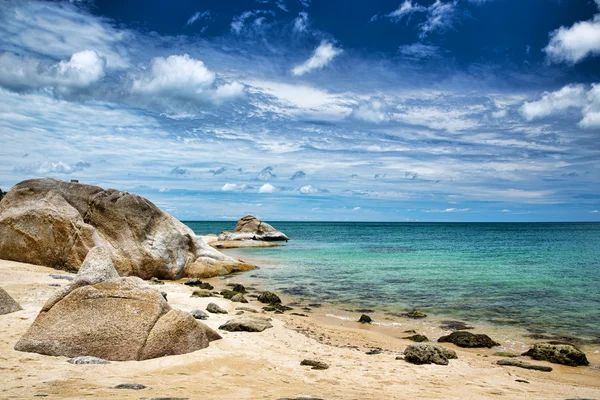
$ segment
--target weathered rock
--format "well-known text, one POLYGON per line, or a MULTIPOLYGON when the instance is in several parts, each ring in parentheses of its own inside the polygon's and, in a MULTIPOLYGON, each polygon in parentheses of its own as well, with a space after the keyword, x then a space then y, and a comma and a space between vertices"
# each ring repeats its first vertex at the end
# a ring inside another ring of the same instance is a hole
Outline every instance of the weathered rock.
POLYGON ((77 271, 89 251, 98 245, 107 249, 119 274, 125 276, 138 276, 145 279, 151 278, 178 279, 184 276, 197 277, 208 277, 249 269, 254 267, 220 253, 206 244, 186 226, 158 208, 148 200, 136 195, 111 189, 105 190, 99 187, 51 179, 33 179, 16 184, 0 203, 0 258, 73 271, 77 271))
POLYGON ((22 310, 21 306, 7 293, 4 289, 0 288, 0 315, 8 314, 14 312, 22 310))
POLYGON ((362 314, 359 319, 358 322, 364 324, 370 324, 372 321, 372 319, 367 315, 366 314, 362 314))
POLYGON ((521 368, 525 369, 536 370, 544 372, 551 372, 553 369, 550 367, 531 364, 523 361, 517 360, 503 359, 498 361, 497 360, 497 364, 503 366, 512 366, 521 368))
POLYGON ((141 390, 146 388, 146 386, 142 384, 132 383, 125 383, 123 384, 119 384, 115 386, 111 387, 111 389, 120 389, 137 390, 141 390))
POLYGON ((238 222, 234 231, 234 232, 223 231, 218 237, 218 241, 247 240, 270 241, 286 241, 290 239, 287 236, 266 223, 251 215, 248 215, 241 218, 238 222))
POLYGON ((509 352, 499 351, 501 352, 496 352, 492 355, 500 357, 512 358, 519 357, 519 356, 520 355, 509 352))
POLYGON ((191 296, 192 297, 200 297, 202 298, 211 297, 213 296, 211 292, 209 290, 201 289, 196 289, 198 290, 194 290, 191 296))
POLYGON ((71 358, 67 360, 68 363, 75 364, 110 364, 110 361, 103 359, 95 357, 85 356, 81 356, 79 357, 71 358))
POLYGON ((293 310, 293 308, 277 303, 276 303, 268 305, 262 308, 264 311, 273 312, 278 313, 276 314, 281 314, 287 311, 293 310))
POLYGON ((232 297, 231 298, 230 300, 233 302, 244 303, 248 303, 248 301, 247 301, 242 293, 238 293, 232 297))
POLYGON ((463 322, 462 321, 446 320, 447 321, 442 321, 442 326, 441 324, 440 328, 453 331, 474 329, 474 327, 470 326, 463 322))
POLYGON ((271 292, 268 291, 264 292, 258 297, 258 301, 259 301, 266 304, 272 304, 281 303, 281 299, 275 294, 271 292))
POLYGON ((414 319, 418 319, 425 318, 427 315, 421 312, 416 310, 413 310, 403 315, 406 317, 414 319))
POLYGON ((218 304, 213 303, 209 303, 206 308, 207 311, 211 313, 219 314, 228 314, 228 312, 217 305, 218 304))
POLYGON ((164 285, 164 282, 155 277, 152 277, 149 282, 150 284, 155 285, 164 285))
POLYGON ((253 317, 247 316, 233 319, 228 321, 224 324, 219 327, 219 329, 224 330, 231 332, 243 331, 248 332, 261 332, 267 329, 272 327, 272 326, 267 318, 264 318, 252 316, 253 317))
POLYGON ((15 346, 16 350, 50 355, 71 357, 90 356, 116 361, 135 360, 169 354, 180 354, 187 351, 193 351, 208 343, 209 334, 204 328, 194 329, 188 328, 197 323, 188 313, 171 312, 171 308, 159 292, 147 286, 141 279, 134 277, 116 278, 91 285, 80 286, 85 280, 79 277, 86 275, 85 271, 74 279, 72 287, 64 294, 48 300, 32 325, 15 346), (169 338, 164 342, 159 338, 169 338))
POLYGON ((367 355, 376 355, 384 353, 382 348, 374 348, 364 353, 367 355))
POLYGON ((207 282, 202 282, 200 279, 196 278, 189 278, 184 284, 184 285, 198 287, 199 289, 212 290, 215 288, 209 283, 207 282))
POLYGON ((167 302, 168 300, 168 293, 164 292, 165 291, 160 291, 160 293, 167 302))
POLYGON ((229 288, 230 286, 232 291, 244 294, 245 292, 246 294, 246 288, 241 284, 229 284, 227 285, 229 288))
POLYGON ((257 240, 247 239, 245 240, 218 240, 208 243, 210 246, 216 249, 222 249, 245 248, 256 248, 279 247, 283 245, 272 241, 257 240))
POLYGON ((231 298, 240 293, 230 290, 223 290, 219 293, 225 298, 231 300, 231 298))
POLYGON ((553 363, 571 366, 585 366, 589 365, 586 355, 576 347, 568 343, 556 342, 543 342, 541 343, 537 343, 529 350, 522 355, 529 356, 536 360, 548 361, 553 363))
POLYGON ((452 350, 438 345, 432 344, 418 343, 410 345, 405 349, 404 353, 406 361, 415 364, 429 364, 448 365, 448 360, 457 358, 456 353, 452 350))
POLYGON ((196 310, 192 310, 190 313, 195 319, 204 320, 208 319, 209 317, 210 316, 203 311, 198 309, 194 309, 196 310))
POLYGON ((254 313, 258 313, 258 311, 252 308, 248 307, 238 307, 234 310, 244 311, 254 313))
POLYGON ((469 348, 489 348, 500 345, 488 336, 484 334, 474 334, 469 332, 463 331, 455 331, 449 335, 440 337, 437 342, 447 342, 452 343, 460 347, 469 348))
POLYGON ((321 361, 306 359, 305 359, 299 364, 302 366, 311 366, 313 370, 324 370, 329 368, 328 364, 321 361))
POLYGON ((430 340, 426 337, 426 336, 418 334, 413 335, 408 337, 403 338, 416 342, 426 342, 430 340))

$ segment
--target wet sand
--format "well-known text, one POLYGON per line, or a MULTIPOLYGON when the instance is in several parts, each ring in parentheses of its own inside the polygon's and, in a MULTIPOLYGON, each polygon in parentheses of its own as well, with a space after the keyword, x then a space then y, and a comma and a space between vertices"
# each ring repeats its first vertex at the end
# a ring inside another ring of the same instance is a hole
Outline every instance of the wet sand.
MULTIPOLYGON (((325 305, 304 312, 299 305, 291 312, 305 313, 308 317, 270 314, 274 327, 261 333, 222 333, 223 339, 210 344, 209 348, 188 354, 143 361, 113 362, 107 365, 71 365, 63 358, 14 351, 14 345, 31 324, 45 301, 57 288, 48 284, 66 285, 67 281, 50 278, 49 273, 66 274, 50 268, 0 260, 0 285, 21 304, 24 310, 0 317, 0 399, 22 399, 45 395, 49 398, 149 399, 160 397, 176 397, 194 399, 274 399, 305 396, 327 399, 484 399, 496 397, 510 399, 568 399, 577 398, 600 399, 600 354, 584 347, 592 366, 575 368, 529 360, 533 364, 553 366, 554 371, 548 373, 494 365, 500 357, 492 356, 499 348, 464 350, 449 344, 444 345, 457 351, 458 360, 451 360, 448 366, 427 365, 419 366, 396 359, 411 342, 402 338, 405 330, 413 329, 433 340, 449 332, 439 328, 436 319, 417 320, 374 314, 375 325, 363 325, 339 317, 349 318, 358 317, 359 313, 341 310, 325 305), (320 360, 330 364, 330 369, 320 371, 299 365, 304 358, 320 360), (139 391, 109 389, 120 383, 142 383, 148 387, 139 391), (382 348, 382 354, 366 355, 372 348, 382 348)), ((229 311, 229 315, 211 315, 205 323, 214 329, 233 316, 236 307, 247 306, 260 310, 262 305, 247 295, 250 304, 233 303, 222 298, 191 298, 192 289, 176 281, 154 287, 167 293, 170 305, 180 310, 204 309, 209 302, 214 302, 229 311)), ((502 329, 477 326, 473 332, 487 333, 508 349, 516 350, 527 347, 526 341, 505 339, 502 329)), ((219 290, 228 283, 244 282, 246 274, 208 280, 219 290)), ((284 303, 295 300, 283 295, 284 303)))

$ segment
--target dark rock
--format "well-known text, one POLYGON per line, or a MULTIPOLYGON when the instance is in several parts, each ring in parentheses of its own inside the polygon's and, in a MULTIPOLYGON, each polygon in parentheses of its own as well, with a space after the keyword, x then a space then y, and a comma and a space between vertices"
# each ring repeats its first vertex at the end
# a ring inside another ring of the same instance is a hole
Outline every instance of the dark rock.
POLYGON ((464 330, 475 329, 473 328, 475 327, 469 326, 465 323, 461 321, 448 320, 446 321, 442 321, 442 326, 441 324, 440 328, 453 331, 464 330))
POLYGON ((71 358, 67 360, 68 363, 73 364, 110 364, 110 361, 103 359, 95 357, 87 356, 81 356, 79 357, 71 358))
POLYGON ((210 283, 204 282, 197 278, 189 278, 184 284, 184 285, 198 287, 196 288, 208 290, 213 290, 214 288, 210 283))
POLYGON ((208 319, 209 317, 210 316, 203 311, 198 309, 194 309, 196 310, 192 310, 190 313, 195 319, 204 320, 208 319))
POLYGON ((405 361, 415 364, 427 364, 448 365, 448 360, 457 358, 456 354, 453 350, 434 344, 416 343, 408 346, 404 351, 405 361))
POLYGON ((231 332, 237 332, 241 331, 248 332, 261 332, 268 328, 272 328, 272 326, 267 318, 253 317, 247 316, 233 319, 228 321, 224 324, 219 327, 219 329, 231 332))
POLYGON ((0 288, 0 315, 8 314, 14 312, 22 310, 21 306, 7 293, 4 289, 0 288))
POLYGON ((525 356, 529 356, 536 360, 548 361, 550 362, 574 367, 579 366, 585 366, 589 365, 586 355, 576 347, 570 344, 561 342, 544 342, 535 344, 530 350, 522 354, 525 356))
POLYGON ((525 383, 529 384, 529 382, 525 380, 520 379, 516 379, 515 382, 525 383))
POLYGON ((308 317, 308 315, 300 313, 294 313, 296 312, 289 314, 291 315, 299 316, 304 317, 308 317))
POLYGON ((111 387, 111 389, 121 389, 140 390, 144 389, 147 387, 145 385, 133 383, 125 383, 123 384, 119 384, 115 386, 111 387))
POLYGON ((162 291, 160 293, 163 297, 164 299, 168 301, 167 297, 168 295, 166 292, 162 291))
POLYGON ((512 358, 519 357, 520 355, 508 352, 497 352, 493 354, 494 356, 512 358))
POLYGON ((383 353, 383 349, 379 348, 375 348, 370 350, 365 353, 367 355, 375 355, 383 353))
POLYGON ((360 323, 367 324, 369 324, 373 321, 372 320, 368 315, 364 314, 362 314, 358 321, 360 323))
POLYGON ((191 297, 199 297, 203 298, 210 297, 214 296, 212 294, 209 290, 201 289, 197 289, 192 293, 191 297))
POLYGON ((259 301, 266 304, 274 304, 281 303, 281 299, 275 294, 271 292, 267 291, 268 292, 263 292, 258 298, 259 301))
POLYGON ((227 286, 233 288, 230 290, 240 293, 246 293, 246 288, 241 284, 227 284, 227 286))
POLYGON ((74 276, 57 274, 49 274, 50 277, 54 279, 60 279, 64 280, 71 281, 74 279, 74 276))
POLYGON ((242 293, 238 293, 232 297, 231 298, 230 300, 233 302, 244 303, 248 303, 248 301, 247 301, 242 293))
POLYGON ((155 277, 152 277, 149 282, 150 284, 157 285, 164 285, 164 282, 155 277))
POLYGON ((497 361, 497 364, 503 366, 512 366, 527 369, 540 371, 547 372, 551 372, 552 368, 547 366, 543 366, 531 364, 523 361, 517 360, 502 359, 502 360, 497 361))
POLYGON ((469 348, 490 348, 499 345, 499 343, 495 342, 488 336, 484 334, 474 334, 469 332, 463 331, 456 331, 447 336, 443 336, 438 339, 438 342, 447 342, 452 343, 460 347, 469 348))
POLYGON ((317 308, 318 308, 322 306, 322 304, 318 303, 311 303, 307 305, 310 307, 317 308))
MULTIPOLYGON (((325 400, 321 398, 307 397, 298 397, 296 398, 281 398, 277 400, 325 400)), ((580 399, 583 400, 587 400, 585 399, 580 399)))
POLYGON ((219 314, 228 314, 228 312, 217 305, 218 304, 213 303, 209 303, 206 308, 207 311, 211 313, 219 314))
POLYGON ((415 319, 419 319, 427 317, 427 315, 421 312, 416 310, 413 310, 408 313, 404 314, 404 316, 410 318, 415 319))
POLYGON ((406 330, 402 332, 410 334, 415 334, 418 333, 414 330, 406 330))
POLYGON ((418 334, 415 334, 415 335, 403 338, 416 342, 428 342, 429 340, 426 336, 418 334))
POLYGON ((283 312, 293 310, 293 308, 289 307, 277 303, 261 308, 265 311, 273 312, 282 314, 283 312))
POLYGON ((300 365, 305 366, 311 366, 313 370, 324 370, 329 368, 329 365, 323 362, 314 360, 307 359, 303 359, 305 360, 301 361, 300 365))
POLYGON ((61 285, 56 283, 51 283, 49 284, 48 285, 48 286, 53 287, 61 287, 61 285))
POLYGON ((229 290, 223 290, 219 293, 225 298, 230 300, 236 295, 241 293, 235 291, 229 290))

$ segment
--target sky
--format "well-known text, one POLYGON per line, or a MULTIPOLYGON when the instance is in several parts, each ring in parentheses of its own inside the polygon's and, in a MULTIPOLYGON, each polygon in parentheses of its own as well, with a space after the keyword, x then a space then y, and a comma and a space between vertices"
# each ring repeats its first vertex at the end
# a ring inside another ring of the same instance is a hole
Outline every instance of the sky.
POLYGON ((299 0, 189 1, 139 0, 38 2, 5 0, 0 5, 0 188, 5 191, 22 180, 47 176, 138 193, 181 220, 233 220, 249 213, 270 221, 600 221, 600 0, 299 0))

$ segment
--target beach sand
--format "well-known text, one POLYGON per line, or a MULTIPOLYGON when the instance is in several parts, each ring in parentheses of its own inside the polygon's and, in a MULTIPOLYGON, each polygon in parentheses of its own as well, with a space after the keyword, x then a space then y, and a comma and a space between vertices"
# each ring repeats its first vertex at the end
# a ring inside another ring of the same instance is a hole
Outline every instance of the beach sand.
MULTIPOLYGON (((407 320, 398 325, 361 325, 355 322, 326 316, 336 312, 326 307, 316 308, 306 317, 290 315, 271 315, 274 327, 261 333, 222 333, 223 339, 211 343, 208 348, 189 354, 142 361, 114 362, 107 365, 71 365, 63 358, 14 351, 14 345, 32 323, 44 303, 53 292, 60 289, 49 284, 67 285, 67 281, 50 278, 51 273, 66 274, 51 268, 0 260, 0 285, 24 307, 22 311, 0 316, 0 399, 47 398, 149 399, 163 397, 198 399, 272 399, 306 397, 329 399, 567 399, 579 398, 600 399, 600 355, 596 352, 587 352, 592 366, 575 368, 529 360, 535 364, 552 366, 555 370, 549 373, 494 365, 501 358, 492 355, 499 349, 461 349, 449 344, 444 345, 457 351, 458 357, 447 366, 429 365, 415 365, 396 359, 411 342, 400 338, 407 335, 402 331, 413 328, 435 339, 442 331, 422 321, 407 320), (326 370, 312 370, 299 364, 305 358, 323 361, 331 366, 326 370), (142 390, 117 390, 110 387, 122 383, 138 383, 148 386, 142 390), (366 355, 368 349, 383 348, 382 354, 366 355)), ((192 288, 177 282, 168 282, 155 288, 167 293, 171 307, 183 310, 204 309, 209 302, 214 302, 229 311, 229 315, 211 315, 205 323, 214 329, 234 316, 236 306, 248 306, 259 310, 262 305, 247 295, 250 304, 233 303, 222 298, 191 298, 192 288)), ((225 288, 226 283, 241 282, 241 276, 208 280, 218 289, 225 288)))

